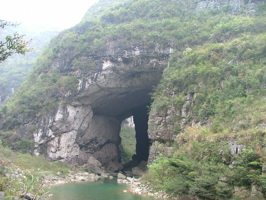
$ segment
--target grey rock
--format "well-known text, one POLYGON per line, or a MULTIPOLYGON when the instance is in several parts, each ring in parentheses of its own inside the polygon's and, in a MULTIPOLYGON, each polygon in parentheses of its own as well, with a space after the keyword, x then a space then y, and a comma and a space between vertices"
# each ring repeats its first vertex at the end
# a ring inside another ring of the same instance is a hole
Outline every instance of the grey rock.
POLYGON ((120 173, 118 173, 117 178, 121 180, 123 180, 127 178, 124 174, 120 173))
POLYGON ((4 192, 0 192, 0 200, 5 200, 6 198, 5 197, 5 193, 4 192))
POLYGON ((251 196, 260 197, 264 198, 263 197, 262 188, 260 186, 253 184, 251 188, 251 196))
POLYGON ((21 194, 20 197, 28 200, 46 200, 43 198, 38 196, 36 197, 35 195, 28 193, 26 194, 21 194))
POLYGON ((145 171, 144 171, 138 166, 132 168, 132 173, 135 178, 135 176, 138 177, 143 176, 145 173, 145 171))
POLYGON ((265 1, 264 0, 254 1, 248 0, 250 1, 242 0, 201 0, 203 1, 199 1, 195 9, 197 11, 204 11, 212 9, 218 9, 229 5, 233 13, 237 13, 245 9, 247 10, 249 14, 253 15, 261 3, 265 3, 265 1))
POLYGON ((254 128, 262 130, 266 130, 266 124, 260 124, 258 125, 254 128))
POLYGON ((234 155, 241 153, 245 147, 244 145, 238 145, 236 141, 230 141, 229 143, 230 151, 231 149, 231 154, 234 155))
POLYGON ((101 174, 105 171, 115 172, 122 169, 119 146, 121 141, 119 135, 121 122, 125 119, 133 114, 133 111, 139 107, 148 105, 151 100, 150 93, 161 78, 163 69, 167 67, 169 55, 173 50, 169 47, 164 47, 156 44, 154 49, 148 49, 141 46, 132 45, 123 49, 123 45, 119 41, 106 43, 106 49, 97 57, 77 57, 76 59, 85 65, 88 59, 92 60, 95 64, 95 71, 88 70, 84 71, 81 66, 76 66, 76 71, 70 71, 66 69, 73 67, 63 65, 63 60, 69 59, 71 55, 65 56, 59 60, 54 60, 50 68, 59 70, 67 75, 76 77, 79 82, 76 95, 66 93, 61 95, 68 99, 67 104, 63 101, 58 104, 57 110, 49 115, 43 117, 39 122, 37 131, 33 134, 35 143, 35 155, 44 154, 51 160, 58 160, 75 165, 79 165, 97 174, 101 174))

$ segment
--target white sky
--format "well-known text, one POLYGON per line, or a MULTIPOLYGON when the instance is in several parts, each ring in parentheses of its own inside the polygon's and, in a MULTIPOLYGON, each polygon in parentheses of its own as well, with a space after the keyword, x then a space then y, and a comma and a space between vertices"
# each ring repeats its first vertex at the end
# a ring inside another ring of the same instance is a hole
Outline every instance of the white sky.
POLYGON ((69 28, 79 23, 87 10, 91 6, 99 0, 1 0, 0 7, 0 19, 8 21, 16 22, 21 23, 22 26, 35 26, 58 27, 61 29, 69 28))

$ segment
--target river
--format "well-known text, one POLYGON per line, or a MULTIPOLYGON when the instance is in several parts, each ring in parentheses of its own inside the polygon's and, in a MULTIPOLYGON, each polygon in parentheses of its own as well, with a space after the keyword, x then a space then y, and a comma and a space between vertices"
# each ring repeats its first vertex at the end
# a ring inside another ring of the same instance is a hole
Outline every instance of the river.
POLYGON ((118 184, 113 180, 104 180, 95 182, 76 183, 66 184, 58 186, 53 187, 49 189, 49 192, 53 195, 52 200, 154 200, 154 198, 139 196, 128 192, 124 192, 128 187, 127 185, 123 184, 118 184))

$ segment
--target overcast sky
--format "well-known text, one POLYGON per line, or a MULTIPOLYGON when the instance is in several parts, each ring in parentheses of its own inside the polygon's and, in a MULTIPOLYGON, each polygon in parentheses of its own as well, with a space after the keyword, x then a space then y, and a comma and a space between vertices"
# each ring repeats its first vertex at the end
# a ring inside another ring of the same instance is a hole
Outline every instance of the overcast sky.
POLYGON ((35 26, 58 27, 61 29, 69 28, 80 22, 85 13, 89 7, 96 3, 99 0, 3 0, 0 4, 0 19, 8 21, 17 22, 24 26, 35 26))

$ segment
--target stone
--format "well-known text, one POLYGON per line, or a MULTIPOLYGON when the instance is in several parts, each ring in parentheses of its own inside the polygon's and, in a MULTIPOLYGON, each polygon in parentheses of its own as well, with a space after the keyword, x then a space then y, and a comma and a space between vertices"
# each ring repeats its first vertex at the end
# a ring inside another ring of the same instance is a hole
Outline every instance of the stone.
POLYGON ((6 198, 5 197, 5 193, 4 192, 0 192, 0 200, 5 200, 6 198))
POLYGON ((82 168, 88 169, 93 172, 97 174, 102 174, 104 172, 102 168, 100 167, 102 166, 100 162, 94 157, 93 156, 89 156, 86 164, 82 166, 84 167, 82 168))
POLYGON ((245 147, 244 145, 238 145, 236 141, 231 141, 230 140, 229 145, 231 152, 231 154, 234 155, 241 153, 242 151, 245 147))
POLYGON ((255 127, 255 128, 261 130, 266 130, 266 124, 260 124, 255 127))
POLYGON ((227 183, 228 181, 229 180, 225 177, 220 177, 219 180, 220 182, 224 182, 227 183))
POLYGON ((241 9, 246 9, 250 15, 254 14, 256 10, 260 3, 263 3, 263 1, 255 3, 256 2, 241 0, 202 0, 198 2, 198 3, 195 10, 198 12, 213 9, 218 9, 223 7, 230 6, 232 13, 237 13, 241 11, 241 9))
POLYGON ((266 173, 266 166, 263 166, 262 169, 262 173, 266 173))
POLYGON ((123 180, 127 178, 124 174, 120 173, 118 173, 117 178, 123 180))
POLYGON ((144 175, 145 173, 141 168, 137 166, 137 167, 132 168, 133 177, 134 176, 135 176, 139 177, 144 175))
POLYGON ((132 168, 132 173, 134 177, 140 177, 144 175, 146 170, 147 170, 147 161, 141 161, 138 165, 138 166, 132 168))
POLYGON ((46 200, 43 198, 38 196, 36 197, 35 195, 28 193, 26 194, 22 194, 21 193, 20 198, 23 198, 29 200, 46 200))
POLYGON ((253 184, 251 188, 251 196, 256 196, 258 199, 258 197, 262 197, 263 199, 262 188, 260 186, 253 184))

